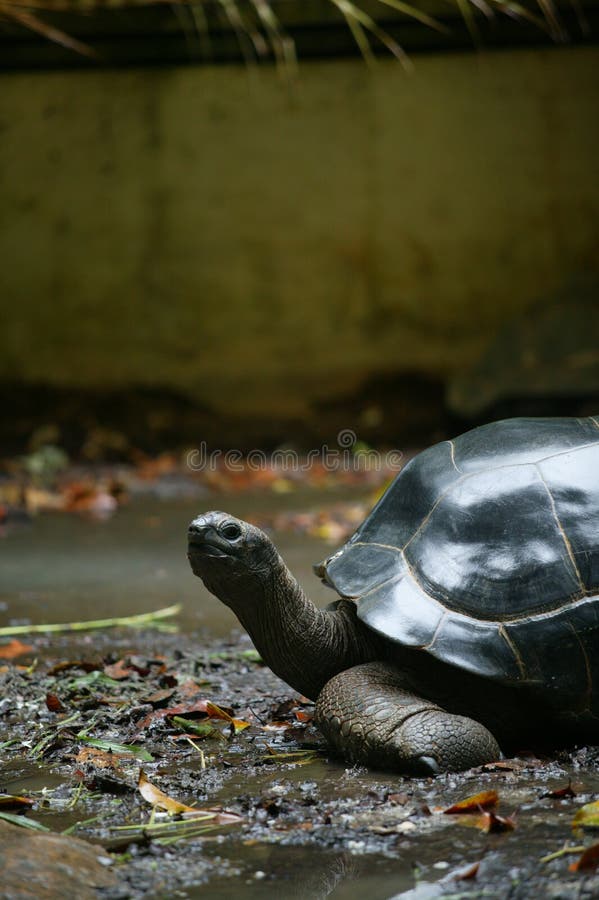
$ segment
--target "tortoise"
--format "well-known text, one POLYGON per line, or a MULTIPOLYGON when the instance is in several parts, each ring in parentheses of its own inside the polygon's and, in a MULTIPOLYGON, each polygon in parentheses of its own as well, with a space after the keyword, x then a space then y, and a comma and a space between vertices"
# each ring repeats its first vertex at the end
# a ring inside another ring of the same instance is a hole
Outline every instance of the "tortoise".
POLYGON ((194 574, 235 613, 269 667, 294 689, 316 701, 315 722, 331 749, 354 763, 416 775, 462 770, 497 760, 503 752, 599 740, 599 416, 584 418, 514 418, 487 424, 426 449, 408 462, 349 541, 314 570, 340 597, 327 609, 317 609, 289 571, 268 536, 257 527, 218 510, 201 514, 190 523, 188 557, 194 574))

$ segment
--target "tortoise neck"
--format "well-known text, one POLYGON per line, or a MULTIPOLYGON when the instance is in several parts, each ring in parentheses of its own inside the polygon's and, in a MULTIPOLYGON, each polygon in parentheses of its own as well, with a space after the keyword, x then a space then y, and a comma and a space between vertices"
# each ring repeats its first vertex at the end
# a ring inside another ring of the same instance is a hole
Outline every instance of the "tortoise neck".
POLYGON ((274 673, 297 691, 311 699, 316 699, 323 685, 334 675, 347 668, 377 658, 369 630, 362 626, 355 614, 354 603, 342 602, 336 610, 322 610, 316 607, 287 568, 278 553, 268 581, 261 583, 261 595, 256 603, 236 613, 248 632, 261 656, 274 673))

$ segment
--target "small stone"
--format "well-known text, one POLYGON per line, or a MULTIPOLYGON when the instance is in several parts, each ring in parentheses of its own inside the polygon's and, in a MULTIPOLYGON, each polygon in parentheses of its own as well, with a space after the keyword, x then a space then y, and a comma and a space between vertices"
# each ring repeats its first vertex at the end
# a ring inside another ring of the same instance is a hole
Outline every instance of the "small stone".
POLYGON ((360 852, 364 850, 365 846, 365 842, 363 841, 352 840, 348 840, 346 844, 347 849, 351 852, 360 852))

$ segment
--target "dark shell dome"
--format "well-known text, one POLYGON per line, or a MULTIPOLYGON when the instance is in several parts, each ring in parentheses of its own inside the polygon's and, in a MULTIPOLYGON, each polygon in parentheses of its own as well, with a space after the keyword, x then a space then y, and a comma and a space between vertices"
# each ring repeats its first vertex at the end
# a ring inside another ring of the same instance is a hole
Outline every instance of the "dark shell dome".
POLYGON ((421 648, 447 663, 504 682, 533 682, 580 700, 581 692, 592 693, 599 616, 599 417, 582 418, 518 418, 488 424, 425 450, 407 464, 351 539, 319 569, 341 596, 356 600, 359 617, 376 631, 401 644, 421 648))

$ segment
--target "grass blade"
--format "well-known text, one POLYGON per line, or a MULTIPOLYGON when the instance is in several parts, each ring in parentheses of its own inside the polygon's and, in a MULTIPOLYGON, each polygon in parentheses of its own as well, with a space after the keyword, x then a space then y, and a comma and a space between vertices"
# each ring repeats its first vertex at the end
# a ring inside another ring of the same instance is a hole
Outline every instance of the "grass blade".
POLYGON ((10 823, 27 829, 46 832, 52 831, 51 829, 36 820, 26 818, 21 815, 8 813, 6 812, 0 811, 0 818, 10 823))
POLYGON ((265 41, 260 34, 246 23, 235 0, 218 0, 219 3, 230 25, 233 29, 236 35, 242 54, 247 65, 250 65, 255 62, 255 55, 259 57, 265 55, 266 47, 265 41))
POLYGON ((416 7, 408 3, 401 0, 379 0, 382 4, 395 9, 431 28, 446 34, 450 33, 450 28, 432 17, 421 11, 416 7))
POLYGON ((471 3, 467 0, 456 0, 456 2, 471 38, 474 45, 478 47, 481 43, 480 31, 474 17, 474 12, 471 3))
POLYGON ((290 77, 297 75, 297 59, 294 41, 283 32, 280 23, 271 6, 266 0, 250 0, 270 40, 277 64, 282 66, 290 77))
POLYGON ((365 12, 350 0, 331 0, 343 15, 351 30, 365 59, 370 65, 376 61, 366 32, 373 34, 402 64, 407 70, 412 68, 411 62, 400 45, 365 12))
POLYGON ((146 749, 136 745, 129 745, 121 744, 115 741, 90 738, 81 733, 76 736, 78 741, 98 749, 115 754, 129 755, 142 761, 153 762, 153 757, 146 749))
POLYGON ((70 36, 58 28, 48 25, 26 9, 15 9, 12 4, 1 2, 0 7, 0 14, 7 16, 30 30, 40 34, 47 39, 81 55, 93 59, 99 59, 99 54, 90 46, 70 36))
POLYGON ((489 0, 498 10, 506 15, 515 19, 522 19, 530 22, 543 31, 547 33, 551 33, 550 29, 545 19, 536 15, 514 0, 489 0))
POLYGON ((539 6, 543 13, 545 19, 549 26, 550 32, 553 38, 557 41, 564 41, 566 37, 564 29, 560 21, 558 13, 552 0, 537 0, 539 6))
POLYGON ((132 627, 157 625, 157 627, 166 627, 160 625, 163 619, 177 615, 181 609, 181 604, 174 605, 151 612, 122 617, 65 623, 10 626, 4 626, 0 628, 0 637, 22 634, 55 633, 101 629, 112 627, 132 627))

